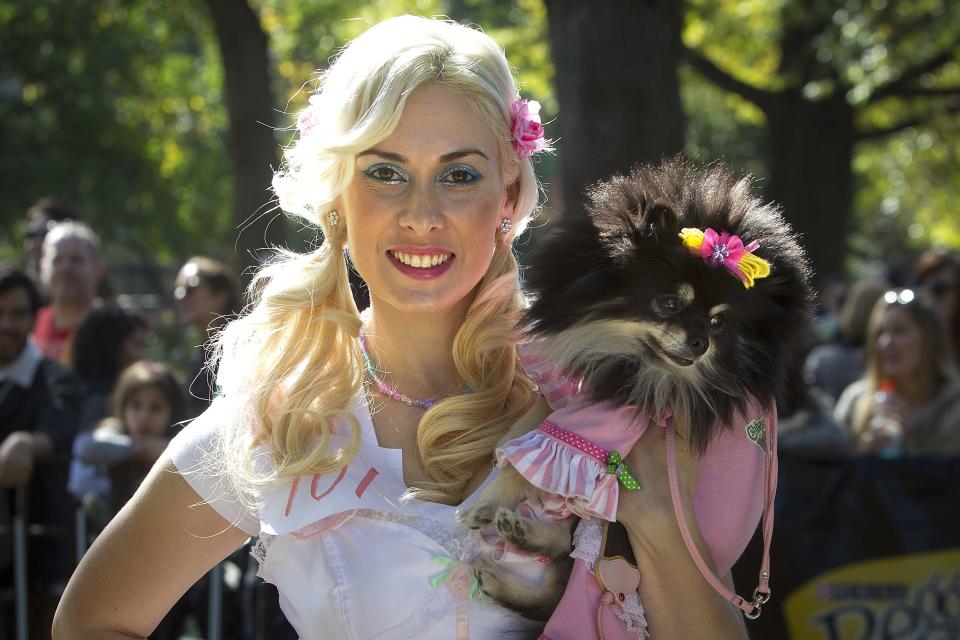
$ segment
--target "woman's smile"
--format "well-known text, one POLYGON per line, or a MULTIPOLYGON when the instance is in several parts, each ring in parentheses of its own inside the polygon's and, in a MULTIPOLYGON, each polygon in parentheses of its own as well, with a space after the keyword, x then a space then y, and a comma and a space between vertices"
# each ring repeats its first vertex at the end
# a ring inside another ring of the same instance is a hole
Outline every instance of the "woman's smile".
POLYGON ((446 249, 433 247, 414 247, 406 245, 387 250, 386 255, 389 261, 402 273, 410 277, 418 279, 429 279, 438 278, 449 270, 456 257, 454 253, 446 249))

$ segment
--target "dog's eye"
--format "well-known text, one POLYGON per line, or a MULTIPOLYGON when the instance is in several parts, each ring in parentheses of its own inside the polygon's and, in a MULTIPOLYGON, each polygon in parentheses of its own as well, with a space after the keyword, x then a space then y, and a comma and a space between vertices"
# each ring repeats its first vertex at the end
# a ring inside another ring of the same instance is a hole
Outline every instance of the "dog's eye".
POLYGON ((721 314, 716 314, 711 317, 709 321, 710 326, 712 330, 718 331, 723 328, 726 322, 725 317, 721 314))
POLYGON ((655 300, 657 309, 662 313, 668 315, 674 314, 680 311, 681 307, 681 301, 675 296, 661 296, 655 300))

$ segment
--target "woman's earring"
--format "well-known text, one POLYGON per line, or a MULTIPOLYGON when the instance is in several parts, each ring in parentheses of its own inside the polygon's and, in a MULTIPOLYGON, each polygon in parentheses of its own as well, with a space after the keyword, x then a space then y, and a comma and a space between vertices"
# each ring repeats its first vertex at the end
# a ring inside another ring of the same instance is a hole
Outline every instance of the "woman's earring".
POLYGON ((339 226, 340 222, 340 215, 336 210, 332 210, 327 213, 328 221, 330 227, 335 229, 339 226))
POLYGON ((500 221, 499 228, 500 232, 505 235, 509 233, 512 229, 512 221, 509 217, 505 217, 500 221))

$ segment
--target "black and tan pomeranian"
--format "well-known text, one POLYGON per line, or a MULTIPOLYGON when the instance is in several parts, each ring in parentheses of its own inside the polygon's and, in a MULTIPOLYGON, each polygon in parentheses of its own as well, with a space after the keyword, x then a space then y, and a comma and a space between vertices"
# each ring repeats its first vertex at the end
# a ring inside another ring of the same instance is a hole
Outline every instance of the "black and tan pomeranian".
MULTIPOLYGON (((587 215, 568 214, 531 257, 525 283, 532 300, 524 319, 525 336, 542 344, 549 356, 571 374, 582 377, 582 389, 593 401, 637 408, 637 414, 660 415, 667 409, 678 424, 690 425, 690 445, 700 453, 751 397, 768 407, 783 394, 789 369, 798 356, 812 309, 808 263, 798 238, 775 205, 762 203, 751 191, 749 178, 737 179, 719 164, 700 169, 679 157, 657 166, 639 166, 626 176, 617 176, 588 189, 587 215)), ((497 565, 480 558, 475 571, 487 595, 532 618, 547 619, 561 597, 571 565, 569 557, 574 518, 545 525, 514 513, 518 504, 533 497, 537 490, 508 465, 460 518, 467 527, 479 528, 495 521, 500 536, 525 550, 554 559, 539 588, 503 573, 497 565)), ((505 442, 536 426, 529 422, 512 429, 505 442)))

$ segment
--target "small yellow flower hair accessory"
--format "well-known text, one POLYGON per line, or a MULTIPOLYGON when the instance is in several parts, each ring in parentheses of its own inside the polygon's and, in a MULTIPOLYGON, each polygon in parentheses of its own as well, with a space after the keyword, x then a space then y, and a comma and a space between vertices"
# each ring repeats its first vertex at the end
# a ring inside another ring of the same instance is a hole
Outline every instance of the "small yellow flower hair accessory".
POLYGON ((724 231, 719 233, 710 228, 703 230, 695 228, 683 228, 679 234, 685 246, 701 256, 711 266, 723 265, 728 269, 749 289, 754 285, 754 281, 769 276, 771 270, 770 263, 752 253, 759 247, 759 243, 754 241, 747 245, 737 236, 724 231))

